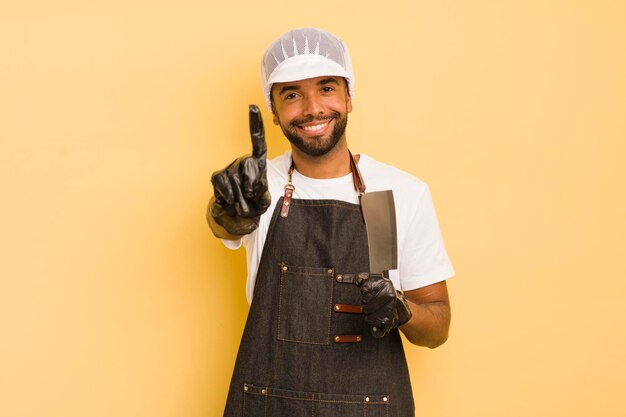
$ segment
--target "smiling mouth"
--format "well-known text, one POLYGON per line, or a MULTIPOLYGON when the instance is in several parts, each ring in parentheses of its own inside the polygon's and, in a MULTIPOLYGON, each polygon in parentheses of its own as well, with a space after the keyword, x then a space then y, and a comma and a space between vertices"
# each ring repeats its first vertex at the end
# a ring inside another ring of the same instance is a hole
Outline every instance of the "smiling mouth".
POLYGON ((313 125, 305 126, 299 126, 301 129, 308 133, 314 133, 322 131, 327 127, 330 122, 331 121, 327 121, 313 125))

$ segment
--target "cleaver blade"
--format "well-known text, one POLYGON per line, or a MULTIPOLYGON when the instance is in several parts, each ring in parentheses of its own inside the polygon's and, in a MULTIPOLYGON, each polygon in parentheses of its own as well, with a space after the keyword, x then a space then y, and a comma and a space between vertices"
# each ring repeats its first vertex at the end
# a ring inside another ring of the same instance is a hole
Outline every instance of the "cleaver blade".
POLYGON ((397 239, 396 216, 394 199, 392 190, 387 190, 383 191, 369 192, 361 195, 361 205, 366 226, 369 250, 370 272, 388 275, 387 271, 397 269, 397 239))

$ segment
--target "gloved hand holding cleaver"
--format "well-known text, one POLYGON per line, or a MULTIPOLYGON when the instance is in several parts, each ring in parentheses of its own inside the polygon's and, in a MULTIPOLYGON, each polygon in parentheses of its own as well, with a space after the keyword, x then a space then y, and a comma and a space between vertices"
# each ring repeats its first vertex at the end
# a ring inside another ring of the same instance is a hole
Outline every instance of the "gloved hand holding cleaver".
POLYGON ((396 218, 393 191, 388 190, 365 193, 361 195, 361 207, 366 225, 369 249, 370 272, 358 273, 353 282, 360 288, 365 321, 370 325, 371 332, 374 337, 381 338, 397 327, 409 321, 412 315, 409 305, 401 291, 397 291, 389 277, 389 270, 397 270, 397 237, 396 218))

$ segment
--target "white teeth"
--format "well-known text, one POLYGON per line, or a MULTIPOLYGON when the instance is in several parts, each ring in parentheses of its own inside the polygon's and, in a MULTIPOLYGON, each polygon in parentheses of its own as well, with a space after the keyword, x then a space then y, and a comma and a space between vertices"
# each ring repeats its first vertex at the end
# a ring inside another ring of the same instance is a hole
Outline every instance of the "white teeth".
POLYGON ((328 123, 329 122, 324 122, 326 123, 323 123, 311 126, 303 126, 302 128, 306 131, 317 131, 323 129, 328 123))

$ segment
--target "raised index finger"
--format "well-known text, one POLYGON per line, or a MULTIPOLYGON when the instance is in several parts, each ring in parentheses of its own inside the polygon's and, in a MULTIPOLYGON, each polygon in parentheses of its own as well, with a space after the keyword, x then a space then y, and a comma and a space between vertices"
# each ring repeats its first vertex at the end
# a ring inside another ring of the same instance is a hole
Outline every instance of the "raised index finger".
POLYGON ((266 145, 265 135, 261 112, 257 105, 249 105, 249 121, 251 138, 253 149, 253 156, 257 158, 265 158, 267 149, 266 145))

